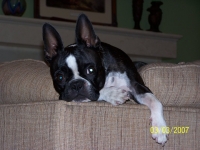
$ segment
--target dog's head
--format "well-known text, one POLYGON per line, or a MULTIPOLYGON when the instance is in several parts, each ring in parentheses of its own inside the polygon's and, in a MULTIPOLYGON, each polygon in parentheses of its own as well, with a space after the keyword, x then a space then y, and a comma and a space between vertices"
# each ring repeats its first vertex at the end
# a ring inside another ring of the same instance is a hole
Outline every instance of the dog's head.
POLYGON ((100 89, 104 86, 105 78, 105 72, 104 68, 102 64, 101 55, 100 49, 102 49, 100 40, 96 35, 93 29, 92 25, 86 16, 83 14, 79 16, 77 21, 75 33, 76 33, 76 43, 68 46, 64 48, 61 38, 58 32, 52 26, 48 24, 44 24, 43 29, 43 37, 44 45, 45 57, 47 61, 50 65, 50 70, 55 88, 60 95, 60 99, 68 101, 83 101, 90 100, 94 101, 98 99, 100 89))

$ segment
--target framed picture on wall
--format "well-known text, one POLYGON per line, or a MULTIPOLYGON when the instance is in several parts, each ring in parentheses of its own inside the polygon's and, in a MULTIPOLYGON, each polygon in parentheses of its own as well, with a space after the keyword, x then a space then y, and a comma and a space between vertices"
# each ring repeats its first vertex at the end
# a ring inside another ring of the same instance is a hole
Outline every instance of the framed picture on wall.
POLYGON ((36 18, 49 19, 62 21, 66 21, 75 22, 80 14, 83 13, 87 15, 93 24, 103 25, 116 26, 117 26, 116 11, 116 0, 65 0, 35 0, 34 5, 34 17, 36 18))

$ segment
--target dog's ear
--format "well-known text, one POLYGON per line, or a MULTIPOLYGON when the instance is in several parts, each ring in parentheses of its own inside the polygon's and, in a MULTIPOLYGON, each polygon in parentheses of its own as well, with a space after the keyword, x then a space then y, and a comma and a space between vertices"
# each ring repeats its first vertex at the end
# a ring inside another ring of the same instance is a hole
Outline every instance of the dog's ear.
POLYGON ((58 52, 59 51, 63 50, 63 44, 61 38, 59 34, 55 29, 54 27, 47 23, 46 22, 43 26, 43 35, 44 47, 45 57, 48 62, 50 62, 54 56, 56 56, 58 52))
POLYGON ((77 21, 76 28, 76 41, 77 45, 87 44, 85 45, 88 47, 95 47, 99 46, 100 42, 99 38, 96 35, 94 31, 93 27, 91 23, 87 17, 86 15, 82 14, 81 14, 78 19, 77 21))

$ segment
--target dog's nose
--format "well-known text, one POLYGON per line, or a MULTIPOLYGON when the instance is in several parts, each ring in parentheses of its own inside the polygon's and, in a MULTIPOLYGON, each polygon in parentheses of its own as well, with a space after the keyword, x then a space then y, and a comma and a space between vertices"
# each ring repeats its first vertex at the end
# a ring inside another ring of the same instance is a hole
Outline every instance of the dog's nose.
POLYGON ((81 80, 77 80, 73 81, 70 85, 71 89, 78 91, 83 87, 84 82, 81 80))

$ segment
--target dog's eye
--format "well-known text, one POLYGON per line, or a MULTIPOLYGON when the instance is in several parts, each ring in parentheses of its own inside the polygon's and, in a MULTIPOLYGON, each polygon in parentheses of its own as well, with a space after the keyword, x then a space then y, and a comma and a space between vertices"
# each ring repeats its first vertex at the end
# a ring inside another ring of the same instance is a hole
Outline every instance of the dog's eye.
POLYGON ((62 82, 64 79, 64 78, 63 74, 58 74, 56 75, 56 79, 58 82, 62 82))
POLYGON ((95 69, 94 66, 91 66, 87 68, 87 74, 94 74, 95 73, 95 69))

